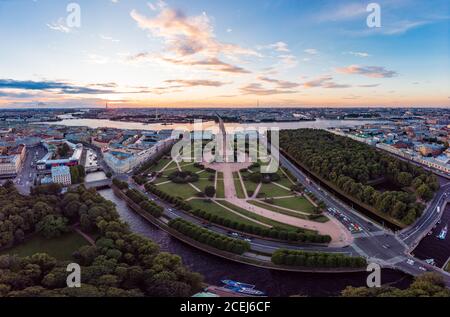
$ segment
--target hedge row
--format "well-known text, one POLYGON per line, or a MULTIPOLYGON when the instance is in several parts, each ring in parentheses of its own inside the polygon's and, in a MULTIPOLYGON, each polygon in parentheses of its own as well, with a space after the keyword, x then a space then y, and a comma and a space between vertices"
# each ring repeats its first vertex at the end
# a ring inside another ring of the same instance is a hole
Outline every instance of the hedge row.
POLYGON ((240 255, 250 250, 250 244, 244 241, 230 238, 224 235, 219 234, 198 226, 180 218, 170 220, 169 226, 179 232, 199 242, 221 250, 231 252, 240 255))
POLYGON ((214 223, 243 232, 260 236, 265 237, 281 240, 288 241, 300 242, 319 243, 328 243, 331 241, 331 237, 327 235, 312 234, 308 233, 292 231, 283 230, 278 228, 263 228, 259 226, 255 226, 246 224, 221 217, 217 215, 204 210, 197 209, 192 211, 194 215, 214 223))
POLYGON ((114 185, 120 189, 121 190, 128 189, 128 187, 129 187, 127 182, 122 181, 116 178, 115 177, 112 181, 113 185, 114 185))
POLYGON ((174 205, 178 208, 188 211, 192 209, 192 207, 187 203, 183 200, 177 197, 172 196, 164 192, 159 189, 154 185, 150 183, 145 184, 145 189, 149 192, 157 196, 163 200, 168 202, 174 205))
POLYGON ((279 265, 283 265, 304 267, 327 268, 358 268, 367 266, 366 259, 361 257, 353 257, 335 253, 313 252, 279 249, 272 254, 272 263, 279 265))
POLYGON ((129 198, 134 202, 139 205, 142 209, 149 213, 153 216, 158 218, 161 217, 164 211, 164 208, 151 201, 143 194, 137 190, 135 189, 128 189, 125 194, 129 198))
POLYGON ((133 179, 138 185, 142 185, 146 183, 147 182, 147 178, 145 176, 141 175, 135 175, 134 174, 133 179))

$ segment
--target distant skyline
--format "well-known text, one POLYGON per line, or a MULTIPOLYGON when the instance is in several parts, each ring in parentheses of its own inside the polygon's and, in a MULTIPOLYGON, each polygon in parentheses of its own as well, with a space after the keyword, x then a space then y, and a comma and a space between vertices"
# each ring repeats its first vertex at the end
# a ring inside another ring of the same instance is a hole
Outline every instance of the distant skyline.
POLYGON ((50 0, 0 0, 0 108, 105 107, 106 101, 113 107, 168 107, 205 108, 256 107, 258 100, 261 107, 450 107, 450 9, 448 0, 385 0, 381 1, 289 0, 192 1, 178 0, 86 0, 72 1, 50 0), (381 6, 381 28, 369 28, 366 23, 367 15, 366 6, 375 1, 381 6), (68 3, 80 4, 80 27, 72 27, 66 23, 68 3))

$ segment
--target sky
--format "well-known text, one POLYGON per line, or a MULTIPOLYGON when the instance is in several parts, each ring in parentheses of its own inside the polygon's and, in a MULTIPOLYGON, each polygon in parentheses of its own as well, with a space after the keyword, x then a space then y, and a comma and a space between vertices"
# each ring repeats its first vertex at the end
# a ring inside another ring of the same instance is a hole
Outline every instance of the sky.
POLYGON ((74 1, 55 0, 0 0, 0 108, 74 107, 104 107, 107 102, 112 107, 253 107, 258 104, 262 107, 359 107, 363 106, 410 107, 450 107, 450 9, 448 0, 377 0, 380 16, 367 8, 372 1, 350 0, 83 0, 74 1), (380 24, 377 28, 367 23, 379 17, 380 24))

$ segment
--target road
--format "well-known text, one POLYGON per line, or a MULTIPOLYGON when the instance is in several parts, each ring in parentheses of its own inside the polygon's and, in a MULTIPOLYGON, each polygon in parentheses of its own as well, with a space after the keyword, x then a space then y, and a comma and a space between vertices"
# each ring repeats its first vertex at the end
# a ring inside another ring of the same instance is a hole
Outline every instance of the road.
POLYGON ((418 219, 415 224, 403 230, 398 234, 399 238, 403 240, 407 244, 411 250, 417 246, 420 241, 434 226, 438 222, 442 215, 443 211, 442 205, 446 199, 450 199, 450 182, 442 185, 431 202, 425 210, 421 218, 418 219), (437 206, 441 206, 439 214, 437 211, 437 206))
POLYGON ((41 146, 37 146, 35 147, 26 147, 26 157, 23 163, 23 165, 19 173, 15 179, 14 178, 14 183, 16 187, 21 194, 30 194, 30 188, 34 185, 34 181, 36 177, 37 173, 36 167, 31 165, 37 161, 42 158, 46 154, 46 150, 41 146))

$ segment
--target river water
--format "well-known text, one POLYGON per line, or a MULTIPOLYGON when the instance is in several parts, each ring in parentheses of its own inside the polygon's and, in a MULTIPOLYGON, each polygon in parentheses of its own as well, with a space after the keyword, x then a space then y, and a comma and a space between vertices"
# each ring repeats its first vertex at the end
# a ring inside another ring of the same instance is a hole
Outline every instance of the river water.
MULTIPOLYGON (((363 273, 318 274, 282 272, 254 267, 222 259, 200 251, 173 238, 168 234, 150 224, 134 212, 121 200, 115 196, 112 189, 98 191, 103 197, 115 203, 122 219, 129 224, 132 231, 147 237, 160 245, 162 250, 176 254, 182 257, 184 264, 192 270, 200 273, 204 276, 207 283, 214 285, 220 285, 220 279, 232 279, 256 285, 258 289, 266 291, 269 296, 288 296, 292 295, 319 296, 337 296, 347 285, 358 286, 365 286, 367 274, 363 273)), ((390 284, 401 288, 409 286, 411 278, 403 273, 391 270, 382 270, 382 283, 390 284)))
MULTIPOLYGON (((157 131, 165 129, 181 129, 192 130, 194 126, 193 124, 177 123, 169 125, 157 124, 149 124, 137 122, 130 122, 114 121, 103 119, 65 119, 58 122, 50 122, 38 123, 41 124, 58 125, 75 127, 82 126, 93 128, 112 128, 134 130, 153 130, 157 131)), ((280 129, 290 129, 309 128, 324 129, 332 127, 349 126, 355 126, 370 123, 376 123, 381 121, 359 120, 318 120, 314 121, 281 122, 249 123, 225 123, 225 127, 230 130, 236 128, 271 128, 276 127, 280 129)), ((206 121, 202 124, 204 129, 217 129, 217 124, 213 121, 206 121)))

